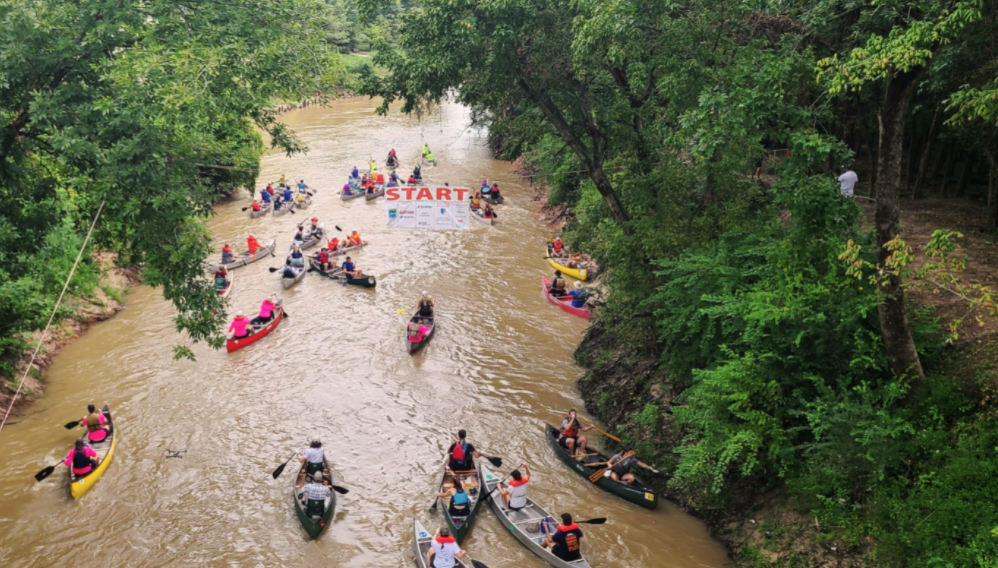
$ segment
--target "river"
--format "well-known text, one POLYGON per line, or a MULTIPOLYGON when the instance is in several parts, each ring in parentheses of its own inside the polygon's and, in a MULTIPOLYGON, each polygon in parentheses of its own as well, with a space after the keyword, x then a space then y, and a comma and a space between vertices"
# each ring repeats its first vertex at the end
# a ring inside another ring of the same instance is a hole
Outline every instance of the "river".
MULTIPOLYGON (((517 181, 510 164, 492 159, 467 110, 451 103, 419 119, 401 115, 373 116, 374 102, 356 98, 287 113, 283 118, 310 147, 309 153, 291 158, 273 150, 264 159, 261 183, 284 175, 317 188, 314 215, 345 230, 359 229, 370 245, 354 256, 361 269, 378 277, 377 289, 348 288, 313 274, 286 292, 268 268, 279 264, 302 213, 251 220, 240 210, 251 202, 245 193, 219 203, 210 225, 219 248, 225 241, 244 251, 246 233, 278 238, 279 255, 236 270, 230 308, 253 312, 267 293, 283 296, 289 318, 261 342, 233 354, 196 345, 197 362, 173 361, 171 347, 183 341, 172 324, 173 310, 157 290, 141 286, 127 294, 125 310, 64 349, 49 372, 46 395, 0 434, 0 561, 5 566, 292 566, 413 567, 411 518, 416 514, 431 528, 443 520, 427 512, 450 434, 463 427, 477 447, 505 460, 504 472, 522 460, 532 465, 531 497, 555 512, 571 511, 578 518, 609 517, 607 525, 584 527, 583 551, 594 567, 721 568, 728 560, 722 545, 710 538, 703 524, 664 501, 656 511, 646 511, 590 485, 559 462, 542 436, 543 423, 558 421, 568 408, 583 405, 574 384, 582 372, 570 358, 587 324, 544 301, 539 280, 552 271, 542 258, 551 232, 539 218, 532 190, 517 181), (395 147, 407 173, 425 141, 434 151, 439 165, 423 170, 427 182, 476 187, 483 178, 497 180, 506 198, 495 226, 444 232, 387 230, 384 200, 342 202, 336 193, 350 169, 395 147), (351 491, 339 498, 334 521, 316 541, 306 541, 289 497, 293 465, 275 482, 270 474, 306 436, 321 437, 334 464, 336 482, 351 491), (69 498, 65 468, 38 484, 32 474, 63 457, 80 431, 63 430, 62 424, 83 414, 86 402, 109 403, 119 432, 118 450, 107 474, 79 502, 69 498), (413 306, 424 289, 436 299, 438 330, 428 346, 412 357, 405 351, 401 308, 413 306)), ((546 566, 505 531, 485 504, 464 547, 492 568, 546 566)))

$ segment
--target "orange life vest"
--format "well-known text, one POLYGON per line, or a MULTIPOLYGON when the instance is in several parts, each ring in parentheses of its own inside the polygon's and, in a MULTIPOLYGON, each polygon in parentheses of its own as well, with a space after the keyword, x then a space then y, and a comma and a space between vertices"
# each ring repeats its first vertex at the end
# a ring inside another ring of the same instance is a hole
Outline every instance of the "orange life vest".
POLYGON ((567 438, 574 438, 578 436, 579 430, 579 423, 577 419, 575 419, 562 431, 562 435, 567 438))

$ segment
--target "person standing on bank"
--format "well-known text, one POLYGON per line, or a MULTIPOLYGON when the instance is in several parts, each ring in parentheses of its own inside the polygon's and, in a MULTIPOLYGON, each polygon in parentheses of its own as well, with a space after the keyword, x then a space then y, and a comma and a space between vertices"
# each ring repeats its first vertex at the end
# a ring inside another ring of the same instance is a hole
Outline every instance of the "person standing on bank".
MULTIPOLYGON (((847 166, 844 171, 839 175, 837 175, 837 179, 840 183, 840 189, 844 197, 852 198, 854 195, 855 186, 858 181, 858 177, 856 173, 847 166)), ((836 170, 836 174, 838 174, 839 170, 836 170)))

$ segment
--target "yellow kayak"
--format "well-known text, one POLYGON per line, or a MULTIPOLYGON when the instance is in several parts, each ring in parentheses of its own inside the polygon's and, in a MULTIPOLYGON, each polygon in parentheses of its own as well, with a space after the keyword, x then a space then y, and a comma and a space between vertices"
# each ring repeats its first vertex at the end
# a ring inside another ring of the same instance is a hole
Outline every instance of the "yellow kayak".
POLYGON ((551 256, 551 248, 549 245, 547 259, 551 266, 561 271, 564 275, 572 277, 583 281, 587 280, 588 273, 587 269, 582 269, 570 268, 560 263, 559 261, 567 261, 567 259, 556 259, 551 256))
POLYGON ((104 441, 97 443, 88 443, 92 449, 94 449, 100 458, 100 462, 96 469, 88 475, 80 479, 76 479, 71 470, 69 474, 71 482, 71 495, 75 500, 81 497, 97 482, 107 469, 113 457, 116 445, 116 433, 108 406, 106 404, 102 410, 107 418, 107 425, 109 428, 109 434, 104 441))

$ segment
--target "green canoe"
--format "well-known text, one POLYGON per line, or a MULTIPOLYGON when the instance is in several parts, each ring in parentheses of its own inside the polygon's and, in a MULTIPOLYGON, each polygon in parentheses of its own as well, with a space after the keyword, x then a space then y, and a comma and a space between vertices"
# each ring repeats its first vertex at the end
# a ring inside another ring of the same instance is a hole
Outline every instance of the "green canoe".
MULTIPOLYGON (((307 511, 307 505, 299 496, 302 489, 306 483, 306 472, 307 462, 303 462, 299 472, 293 483, 292 490, 292 498, 297 516, 304 529, 311 539, 316 539, 325 527, 329 523, 335 509, 336 501, 336 492, 331 490, 330 495, 324 502, 322 513, 309 515, 307 511)), ((332 476, 327 461, 324 461, 324 481, 332 484, 332 476)))

